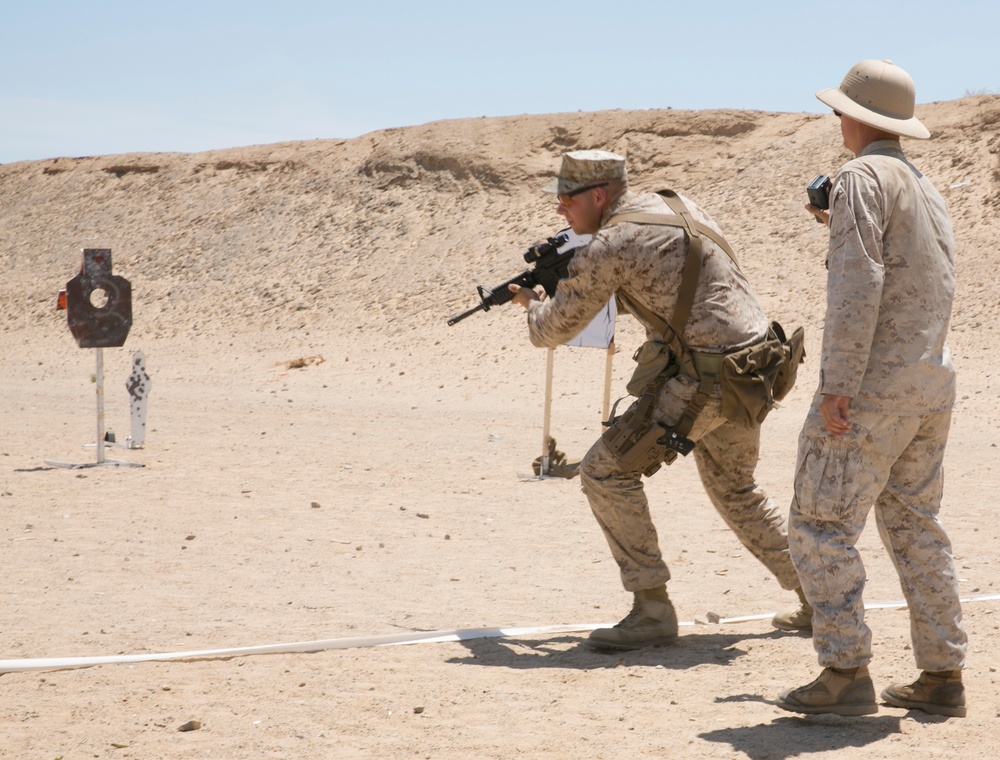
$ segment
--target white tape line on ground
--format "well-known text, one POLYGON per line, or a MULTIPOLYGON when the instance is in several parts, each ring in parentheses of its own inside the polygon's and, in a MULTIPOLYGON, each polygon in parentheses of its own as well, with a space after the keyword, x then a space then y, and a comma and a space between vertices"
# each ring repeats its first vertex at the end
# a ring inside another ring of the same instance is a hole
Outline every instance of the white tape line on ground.
MULTIPOLYGON (((330 650, 425 643, 451 642, 476 639, 513 637, 542 634, 584 632, 609 625, 609 623, 526 627, 459 629, 331 639, 281 644, 179 652, 66 658, 51 658, 0 660, 0 675, 8 673, 76 669, 102 665, 168 661, 184 661, 204 659, 228 659, 234 657, 267 654, 308 653, 330 650)), ((774 612, 755 615, 720 619, 718 625, 770 619, 774 612)), ((904 601, 865 604, 866 609, 902 608, 907 605, 904 601)), ((1000 600, 1000 594, 963 597, 962 603, 1000 600)), ((694 622, 681 622, 680 626, 695 626, 694 622)))
MULTIPOLYGON (((720 619, 718 624, 747 622, 758 620, 770 619, 776 613, 763 613, 747 616, 720 619)), ((865 604, 865 610, 907 608, 907 603, 903 600, 879 602, 865 604)), ((972 602, 983 601, 993 601, 1000 600, 1000 594, 993 595, 981 595, 959 598, 963 604, 972 602)))
POLYGON ((0 674, 44 670, 58 670, 90 667, 98 665, 159 661, 179 661, 201 659, 227 659, 232 657, 263 654, 309 653, 327 650, 455 641, 496 637, 509 637, 549 633, 577 632, 583 630, 592 630, 604 624, 555 626, 465 629, 445 630, 319 640, 294 643, 168 653, 66 658, 49 658, 0 661, 0 674))

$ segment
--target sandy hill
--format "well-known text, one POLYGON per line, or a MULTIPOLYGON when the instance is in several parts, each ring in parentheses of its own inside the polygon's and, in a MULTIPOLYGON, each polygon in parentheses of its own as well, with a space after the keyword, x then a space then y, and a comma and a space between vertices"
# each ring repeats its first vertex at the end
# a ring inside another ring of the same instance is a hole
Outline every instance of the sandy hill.
MULTIPOLYGON (((815 276, 823 251, 823 232, 801 213, 804 185, 821 171, 831 173, 846 157, 833 122, 822 116, 731 111, 689 112, 667 110, 564 114, 452 121, 377 132, 351 140, 290 143, 190 154, 139 154, 32 161, 0 166, 0 246, 8 262, 0 296, 3 319, 17 330, 29 330, 50 316, 51 293, 75 271, 82 247, 111 247, 117 270, 132 278, 142 316, 135 328, 162 334, 197 324, 201 330, 222 322, 265 328, 330 327, 347 320, 377 331, 394 319, 398 329, 439 323, 442 314, 467 302, 472 283, 504 279, 522 266, 520 251, 561 222, 538 189, 567 150, 600 147, 626 154, 634 184, 640 188, 672 187, 690 195, 716 215, 743 256, 757 289, 793 318, 814 307, 823 280, 815 276)), ((988 321, 986 292, 999 230, 994 220, 1000 201, 998 163, 1000 100, 993 96, 922 106, 921 115, 935 135, 929 142, 907 141, 907 153, 942 189, 952 209, 960 244, 960 284, 955 326, 988 321)))
MULTIPOLYGON (((320 140, 197 153, 64 157, 0 166, 0 526, 5 582, 0 589, 0 659, 151 653, 455 628, 615 622, 628 608, 613 563, 575 481, 522 478, 540 449, 544 353, 529 347, 520 309, 499 309, 448 328, 446 318, 475 304, 475 284, 494 285, 523 270, 522 251, 563 225, 541 188, 565 150, 603 147, 626 155, 635 188, 671 187, 694 198, 720 221, 773 319, 807 328, 809 357, 794 393, 766 423, 758 478, 779 503, 788 503, 797 432, 813 388, 823 311, 825 230, 802 210, 807 182, 847 160, 834 117, 788 113, 653 110, 470 119, 380 131, 350 140, 320 140), (61 469, 45 461, 94 462, 93 352, 77 349, 55 304, 56 293, 76 272, 86 247, 111 248, 116 272, 132 281, 134 324, 125 349, 106 349, 108 427, 127 431, 129 350, 144 350, 152 378, 149 432, 144 450, 110 452, 144 467, 61 469)), ((791 718, 765 698, 811 678, 817 668, 809 639, 773 633, 766 614, 792 601, 726 530, 703 496, 691 462, 682 461, 646 484, 674 576, 670 589, 683 621, 763 615, 741 623, 686 628, 677 646, 610 657, 591 651, 573 634, 543 634, 455 643, 3 675, 0 679, 0 757, 579 757, 884 757, 951 756, 997 745, 996 604, 1000 575, 994 502, 999 485, 1000 406, 994 358, 1000 341, 996 253, 1000 245, 1000 97, 982 96, 918 107, 934 139, 903 143, 910 158, 939 186, 953 214, 958 242, 958 288, 951 343, 960 378, 944 517, 955 545, 972 644, 968 676, 971 716, 963 721, 920 720, 892 708, 863 721, 791 718), (202 730, 177 733, 192 718, 202 730)), ((581 455, 598 434, 604 359, 594 352, 559 350, 553 432, 570 456, 581 455)), ((912 676, 905 611, 873 610, 877 687, 912 676)), ((900 598, 898 584, 872 525, 864 542, 871 602, 900 598)), ((612 386, 621 394, 638 337, 631 320, 621 320, 612 386)))

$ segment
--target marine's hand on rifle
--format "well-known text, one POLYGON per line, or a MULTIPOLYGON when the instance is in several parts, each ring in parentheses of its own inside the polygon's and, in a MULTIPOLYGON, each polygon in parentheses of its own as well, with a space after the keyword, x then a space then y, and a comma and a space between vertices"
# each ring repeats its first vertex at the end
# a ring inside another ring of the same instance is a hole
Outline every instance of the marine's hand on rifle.
POLYGON ((514 284, 507 285, 509 290, 513 294, 512 301, 521 305, 527 309, 532 301, 543 300, 541 296, 533 289, 514 284))

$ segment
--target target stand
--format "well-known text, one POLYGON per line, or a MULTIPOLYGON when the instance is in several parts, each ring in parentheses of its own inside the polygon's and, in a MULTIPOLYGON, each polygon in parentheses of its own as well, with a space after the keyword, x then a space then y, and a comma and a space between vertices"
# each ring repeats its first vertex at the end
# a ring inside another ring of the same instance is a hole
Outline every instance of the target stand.
MULTIPOLYGON (((96 382, 97 414, 96 437, 97 460, 93 463, 80 464, 66 463, 46 460, 46 464, 57 467, 75 469, 88 467, 111 466, 142 467, 140 463, 106 458, 105 444, 117 445, 105 429, 104 398, 104 348, 123 346, 132 323, 131 302, 131 284, 127 279, 111 274, 112 262, 110 249, 82 249, 83 261, 80 273, 66 284, 66 288, 59 293, 57 308, 66 310, 69 328, 80 348, 94 348, 96 353, 96 382)), ((133 356, 133 371, 127 386, 132 397, 132 434, 122 445, 126 448, 140 448, 145 437, 145 412, 150 382, 145 370, 145 359, 140 351, 133 356)))

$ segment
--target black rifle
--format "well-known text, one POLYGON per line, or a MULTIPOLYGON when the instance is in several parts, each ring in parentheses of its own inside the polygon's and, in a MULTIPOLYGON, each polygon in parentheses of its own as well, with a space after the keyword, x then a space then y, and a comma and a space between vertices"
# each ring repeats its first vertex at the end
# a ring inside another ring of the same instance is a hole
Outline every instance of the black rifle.
POLYGON ((573 256, 575 249, 560 253, 558 248, 570 240, 567 234, 561 233, 556 236, 548 238, 546 242, 533 247, 524 253, 524 261, 535 266, 515 277, 491 289, 477 286, 480 302, 477 306, 448 319, 447 324, 452 325, 479 311, 488 311, 492 307, 510 302, 514 296, 507 286, 514 284, 524 287, 531 288, 541 285, 550 297, 554 295, 558 281, 566 277, 569 263, 573 256))

